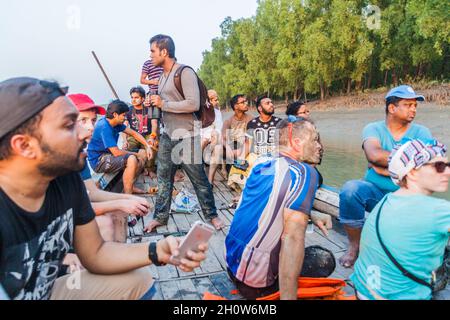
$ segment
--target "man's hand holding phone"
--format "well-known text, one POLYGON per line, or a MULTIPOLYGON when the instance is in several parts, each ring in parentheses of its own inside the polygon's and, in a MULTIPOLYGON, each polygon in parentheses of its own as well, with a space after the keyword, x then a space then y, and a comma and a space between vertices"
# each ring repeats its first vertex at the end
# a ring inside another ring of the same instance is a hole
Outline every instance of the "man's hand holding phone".
POLYGON ((200 262, 206 259, 206 251, 208 250, 208 246, 207 242, 203 242, 197 245, 194 250, 188 250, 183 258, 179 260, 173 260, 173 256, 179 256, 180 252, 179 248, 184 238, 169 236, 157 242, 156 251, 157 251, 158 259, 161 263, 177 265, 182 271, 186 272, 190 272, 194 269, 200 266, 200 262))

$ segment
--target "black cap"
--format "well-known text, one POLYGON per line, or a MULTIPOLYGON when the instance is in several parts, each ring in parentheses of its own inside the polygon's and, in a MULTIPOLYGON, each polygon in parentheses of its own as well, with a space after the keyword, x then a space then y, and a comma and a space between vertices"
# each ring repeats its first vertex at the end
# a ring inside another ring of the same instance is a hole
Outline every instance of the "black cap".
POLYGON ((25 77, 19 77, 6 80, 0 83, 0 139, 37 114, 52 103, 57 98, 66 94, 66 88, 61 88, 58 83, 54 82, 45 81, 33 78, 25 77))

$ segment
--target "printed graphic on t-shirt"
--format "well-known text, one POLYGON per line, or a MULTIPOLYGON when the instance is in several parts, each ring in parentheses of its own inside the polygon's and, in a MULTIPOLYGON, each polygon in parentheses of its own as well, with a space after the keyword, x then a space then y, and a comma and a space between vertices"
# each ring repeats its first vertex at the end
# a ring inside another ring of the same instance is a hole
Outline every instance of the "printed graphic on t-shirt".
POLYGON ((269 122, 262 122, 258 117, 250 121, 247 126, 249 136, 252 140, 252 152, 257 154, 258 156, 268 154, 273 154, 276 150, 275 140, 276 126, 281 119, 274 116, 269 122))
POLYGON ((63 214, 50 223, 46 230, 38 236, 28 242, 6 248, 4 254, 4 259, 2 269, 4 272, 2 284, 8 293, 11 299, 24 300, 45 300, 50 298, 52 287, 58 275, 61 262, 69 250, 73 242, 73 209, 69 209, 65 214, 63 214))

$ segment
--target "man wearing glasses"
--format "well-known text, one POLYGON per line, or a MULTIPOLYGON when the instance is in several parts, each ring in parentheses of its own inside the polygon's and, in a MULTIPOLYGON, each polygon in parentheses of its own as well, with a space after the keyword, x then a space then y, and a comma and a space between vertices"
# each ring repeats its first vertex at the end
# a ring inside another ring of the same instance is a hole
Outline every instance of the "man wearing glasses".
POLYGON ((230 101, 231 108, 233 109, 234 113, 230 118, 224 121, 222 131, 223 145, 225 149, 228 167, 235 160, 242 151, 245 143, 245 138, 247 123, 253 119, 247 112, 249 111, 247 97, 243 94, 236 94, 230 101))

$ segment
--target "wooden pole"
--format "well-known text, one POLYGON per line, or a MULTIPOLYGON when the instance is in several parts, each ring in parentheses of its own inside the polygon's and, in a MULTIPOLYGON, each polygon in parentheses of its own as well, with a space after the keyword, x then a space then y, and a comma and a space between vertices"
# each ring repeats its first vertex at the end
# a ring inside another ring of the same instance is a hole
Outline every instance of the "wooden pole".
POLYGON ((98 58, 94 51, 92 51, 92 54, 105 78, 116 99, 119 99, 118 95, 115 90, 107 75, 98 58))

